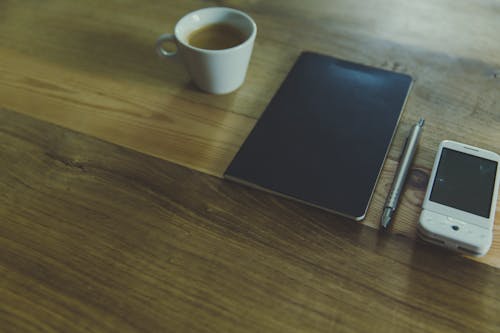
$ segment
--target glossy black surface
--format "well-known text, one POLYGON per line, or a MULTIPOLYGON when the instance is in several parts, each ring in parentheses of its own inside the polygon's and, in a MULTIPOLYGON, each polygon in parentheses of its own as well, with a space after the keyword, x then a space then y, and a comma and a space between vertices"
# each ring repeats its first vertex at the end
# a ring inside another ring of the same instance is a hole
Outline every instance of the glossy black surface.
POLYGON ((483 217, 489 218, 497 168, 497 163, 493 161, 450 149, 444 147, 440 160, 429 200, 483 217))
POLYGON ((364 216, 402 111, 412 80, 410 76, 356 64, 315 53, 303 52, 226 171, 225 176, 258 186, 353 218, 360 218, 364 216))

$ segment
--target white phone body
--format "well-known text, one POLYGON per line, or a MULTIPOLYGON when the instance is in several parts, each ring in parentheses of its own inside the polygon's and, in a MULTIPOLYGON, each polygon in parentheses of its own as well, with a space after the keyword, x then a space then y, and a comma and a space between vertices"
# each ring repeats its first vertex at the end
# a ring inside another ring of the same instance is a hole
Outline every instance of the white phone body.
POLYGON ((470 255, 481 256, 487 253, 492 243, 493 229, 500 177, 500 156, 493 152, 457 142, 445 140, 440 143, 431 174, 423 204, 423 209, 420 216, 417 230, 420 237, 426 241, 457 251, 470 255))

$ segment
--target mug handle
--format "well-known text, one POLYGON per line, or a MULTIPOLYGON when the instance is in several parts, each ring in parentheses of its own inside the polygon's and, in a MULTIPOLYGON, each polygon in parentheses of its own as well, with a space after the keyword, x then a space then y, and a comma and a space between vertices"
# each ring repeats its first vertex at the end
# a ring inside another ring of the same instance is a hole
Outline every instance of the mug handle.
POLYGON ((158 55, 166 58, 175 56, 177 54, 177 50, 173 51, 168 51, 166 50, 162 47, 163 43, 167 42, 168 41, 176 43, 175 42, 175 35, 166 33, 166 34, 159 35, 161 36, 157 39, 156 46, 156 51, 158 55))

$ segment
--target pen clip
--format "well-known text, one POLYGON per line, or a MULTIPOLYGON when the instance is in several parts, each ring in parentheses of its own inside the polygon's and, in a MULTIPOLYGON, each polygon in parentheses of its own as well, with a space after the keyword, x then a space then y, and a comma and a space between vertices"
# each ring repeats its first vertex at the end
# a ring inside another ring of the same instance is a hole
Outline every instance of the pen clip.
POLYGON ((407 136, 403 147, 400 155, 398 160, 400 163, 402 159, 407 148, 407 147, 409 140, 409 136, 407 136))

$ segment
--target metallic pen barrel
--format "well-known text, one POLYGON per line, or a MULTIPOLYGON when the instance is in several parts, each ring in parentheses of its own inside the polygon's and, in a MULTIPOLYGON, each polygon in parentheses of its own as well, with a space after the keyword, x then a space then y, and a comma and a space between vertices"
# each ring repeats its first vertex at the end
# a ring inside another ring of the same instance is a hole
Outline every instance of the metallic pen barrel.
POLYGON ((397 206, 399 199, 401 193, 415 154, 422 128, 424 124, 424 120, 422 117, 418 123, 414 125, 408 137, 400 160, 391 189, 387 198, 381 220, 381 225, 383 228, 387 228, 391 222, 392 216, 397 206))

